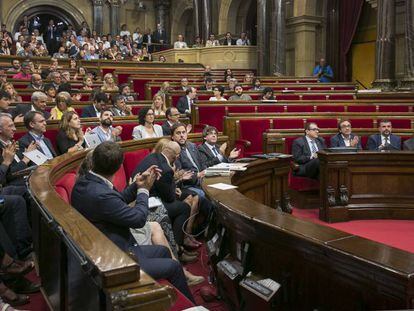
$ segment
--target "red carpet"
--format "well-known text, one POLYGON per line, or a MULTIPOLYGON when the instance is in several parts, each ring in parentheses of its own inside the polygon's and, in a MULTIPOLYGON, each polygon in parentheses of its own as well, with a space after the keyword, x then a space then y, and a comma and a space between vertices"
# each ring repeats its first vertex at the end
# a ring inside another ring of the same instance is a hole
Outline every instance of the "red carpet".
POLYGON ((378 242, 397 248, 413 253, 414 253, 414 220, 359 220, 330 224, 319 220, 318 215, 318 210, 316 209, 306 210, 294 208, 293 215, 298 217, 307 219, 313 222, 334 228, 343 231, 378 242))

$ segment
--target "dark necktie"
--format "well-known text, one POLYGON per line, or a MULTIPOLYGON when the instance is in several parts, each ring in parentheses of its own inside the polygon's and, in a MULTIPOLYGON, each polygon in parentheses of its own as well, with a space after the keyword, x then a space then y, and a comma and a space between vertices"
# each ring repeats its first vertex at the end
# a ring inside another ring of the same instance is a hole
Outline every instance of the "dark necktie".
POLYGON ((387 146, 389 145, 389 137, 385 137, 384 140, 384 145, 387 146))
POLYGON ((218 156, 219 154, 217 150, 216 146, 213 147, 213 152, 215 156, 218 156))

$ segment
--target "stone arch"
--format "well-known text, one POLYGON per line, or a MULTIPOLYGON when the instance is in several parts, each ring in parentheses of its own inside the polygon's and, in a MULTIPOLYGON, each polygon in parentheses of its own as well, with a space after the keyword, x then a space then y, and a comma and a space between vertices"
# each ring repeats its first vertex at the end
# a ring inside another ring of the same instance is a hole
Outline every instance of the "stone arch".
POLYGON ((193 40, 192 35, 192 29, 190 34, 188 27, 193 24, 193 8, 191 2, 187 1, 183 1, 173 6, 180 9, 175 11, 171 16, 173 16, 171 23, 171 35, 170 42, 172 43, 176 41, 178 34, 182 34, 185 35, 185 40, 187 44, 191 44, 193 40))
POLYGON ((66 1, 60 0, 56 6, 52 1, 46 0, 32 0, 28 1, 24 0, 20 0, 15 3, 11 8, 5 20, 5 24, 7 25, 8 29, 13 29, 18 21, 27 13, 40 7, 43 11, 49 9, 49 12, 45 13, 52 13, 64 20, 68 20, 74 23, 75 27, 80 25, 84 21, 86 21, 86 17, 74 6, 66 1))
POLYGON ((247 17, 249 13, 249 9, 251 5, 253 0, 223 0, 219 9, 218 32, 219 34, 223 34, 229 31, 235 34, 237 34, 243 31, 246 31, 246 23, 247 17))

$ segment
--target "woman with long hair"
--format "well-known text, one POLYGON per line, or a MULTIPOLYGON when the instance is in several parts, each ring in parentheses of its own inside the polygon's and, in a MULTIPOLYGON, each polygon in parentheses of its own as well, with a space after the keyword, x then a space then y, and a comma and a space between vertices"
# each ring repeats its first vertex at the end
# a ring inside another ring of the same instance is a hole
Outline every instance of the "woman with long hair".
POLYGON ((161 96, 157 94, 155 95, 154 95, 151 108, 153 109, 155 117, 156 116, 165 116, 166 112, 166 108, 162 96, 161 96))
POLYGON ((23 97, 19 96, 12 83, 8 82, 7 82, 3 84, 3 90, 8 93, 11 97, 11 102, 22 102, 22 98, 23 97))
POLYGON ((101 91, 105 92, 108 91, 119 91, 119 89, 115 82, 113 75, 111 73, 107 73, 104 77, 103 86, 101 87, 101 91))
POLYGON ((63 154, 69 152, 74 152, 83 149, 85 146, 84 138, 84 134, 81 127, 81 123, 80 119, 78 115, 75 111, 68 111, 63 114, 60 124, 60 129, 57 135, 56 141, 58 154, 63 154))
POLYGON ((132 135, 135 140, 143 139, 148 138, 162 137, 163 135, 162 127, 160 125, 154 124, 154 109, 147 107, 145 107, 140 109, 138 117, 139 122, 138 126, 134 127, 132 135))

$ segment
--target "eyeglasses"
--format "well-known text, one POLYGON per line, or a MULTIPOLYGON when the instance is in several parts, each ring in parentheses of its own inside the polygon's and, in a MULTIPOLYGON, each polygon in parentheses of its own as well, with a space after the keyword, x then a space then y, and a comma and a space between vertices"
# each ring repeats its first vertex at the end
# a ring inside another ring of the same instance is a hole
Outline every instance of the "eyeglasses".
POLYGON ((318 128, 310 128, 309 131, 320 131, 320 129, 318 128))

